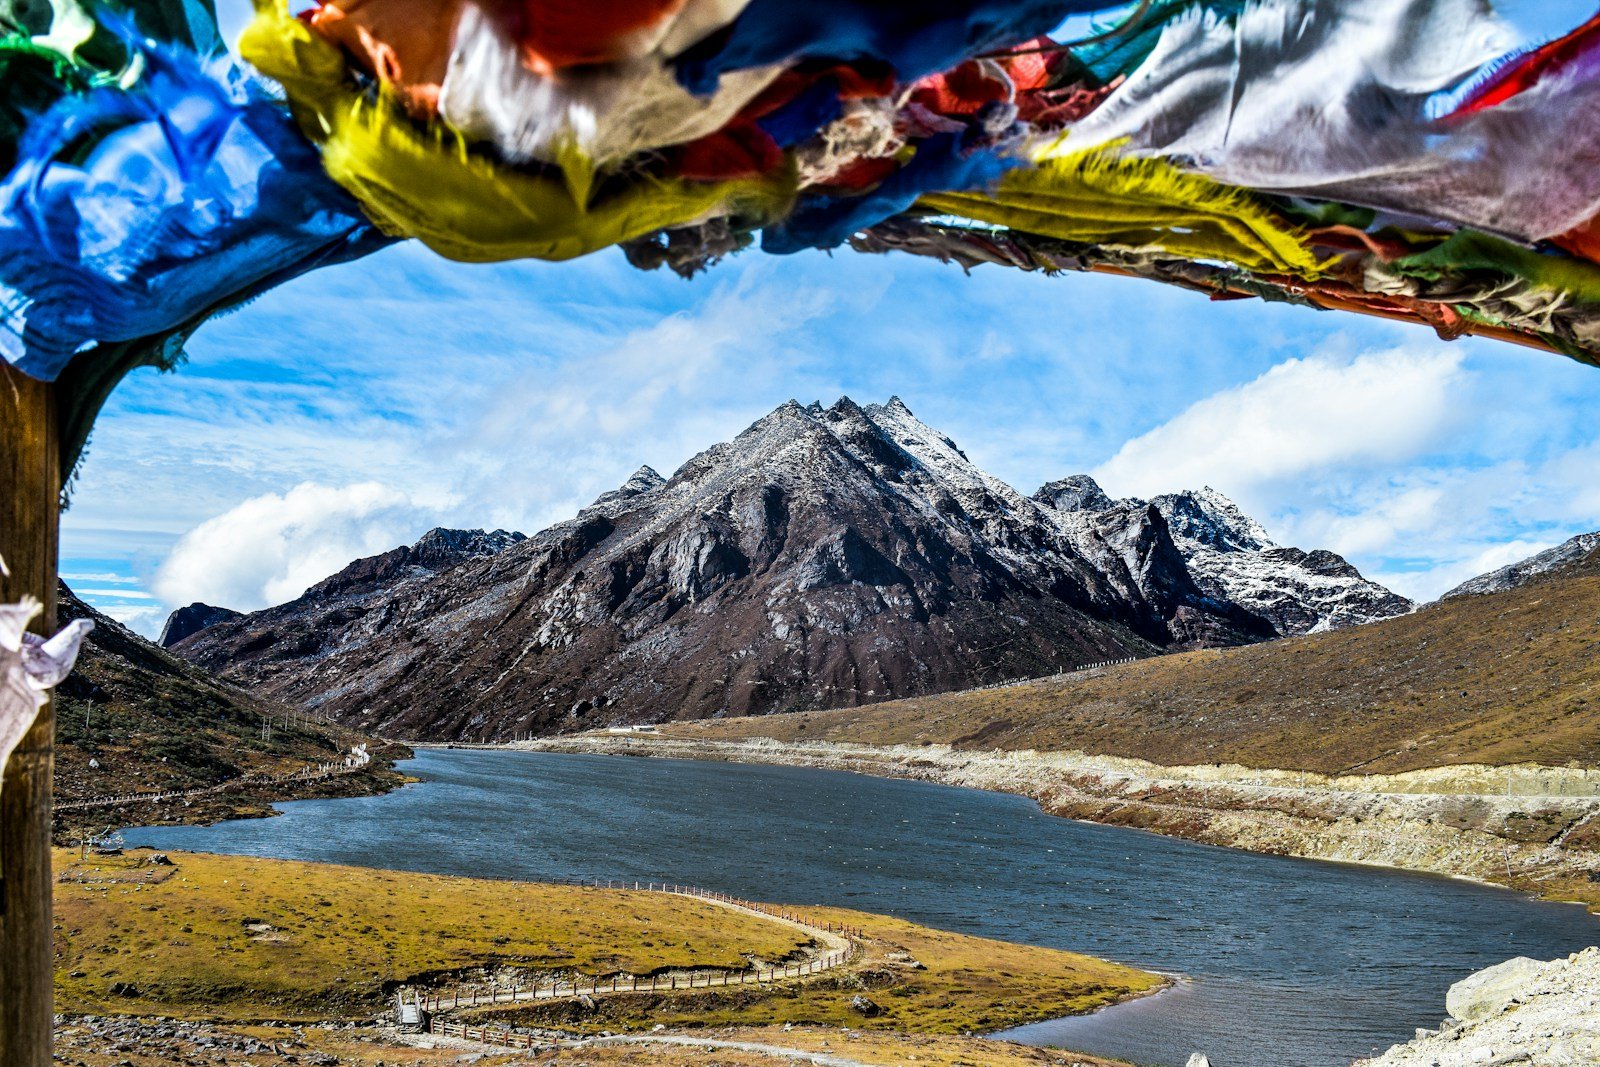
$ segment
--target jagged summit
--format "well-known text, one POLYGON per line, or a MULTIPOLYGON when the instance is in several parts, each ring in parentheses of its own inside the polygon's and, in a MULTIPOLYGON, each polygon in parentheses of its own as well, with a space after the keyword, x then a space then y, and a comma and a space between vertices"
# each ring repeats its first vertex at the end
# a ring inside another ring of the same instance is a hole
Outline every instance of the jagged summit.
POLYGON ((1367 581, 1346 559, 1326 550, 1305 551, 1276 545, 1262 526, 1225 495, 1211 487, 1160 495, 1148 501, 1133 497, 1114 502, 1090 475, 1074 475, 1046 484, 1032 498, 1067 517, 1123 514, 1143 508, 1153 509, 1166 522, 1174 547, 1194 581, 1210 596, 1239 605, 1270 622, 1275 631, 1284 636, 1339 628, 1406 613, 1414 608, 1411 602, 1376 583, 1367 581))
POLYGON ((450 565, 464 558, 494 554, 524 539, 525 534, 499 529, 488 531, 480 529, 465 530, 437 527, 428 531, 410 547, 411 561, 420 564, 440 563, 450 565))
POLYGON ((1114 502, 1102 489, 1093 477, 1083 474, 1059 479, 1043 486, 1033 495, 1033 499, 1063 512, 1103 511, 1114 507, 1114 502))
POLYGON ((584 510, 582 514, 598 511, 609 511, 628 504, 640 497, 661 488, 668 481, 653 468, 647 465, 639 467, 619 488, 600 494, 590 506, 584 510))
POLYGON ((210 605, 201 602, 195 602, 173 611, 166 620, 158 640, 160 647, 167 648, 207 627, 223 621, 240 618, 242 613, 227 608, 210 605))
POLYGON ((1166 515, 1176 535, 1221 552, 1256 551, 1277 547, 1260 524, 1246 514, 1228 497, 1208 486, 1196 491, 1186 491, 1158 496, 1151 501, 1166 515))
MULTIPOLYGON (((776 712, 859 704, 1062 670, 1083 663, 1176 649, 1252 642, 1286 633, 1269 616, 1231 598, 1193 565, 1187 546, 1222 554, 1176 531, 1158 502, 1110 502, 1085 478, 1070 512, 1022 494, 976 467, 952 439, 920 421, 899 398, 863 406, 843 396, 829 406, 786 401, 733 438, 694 455, 667 479, 646 467, 573 518, 499 551, 424 575, 393 564, 391 579, 362 567, 358 582, 323 582, 299 602, 209 629, 183 645, 186 654, 230 677, 358 722, 421 737, 491 736, 710 715, 776 712)), ((1209 515, 1230 532, 1208 539, 1233 545, 1251 526, 1222 499, 1193 493, 1171 508, 1192 525, 1209 515)))

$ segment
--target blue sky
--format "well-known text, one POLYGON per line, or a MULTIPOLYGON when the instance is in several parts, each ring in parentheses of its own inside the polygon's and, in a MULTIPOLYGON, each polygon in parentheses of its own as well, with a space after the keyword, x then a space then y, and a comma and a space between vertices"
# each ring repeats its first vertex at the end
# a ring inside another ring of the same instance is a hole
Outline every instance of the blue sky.
MULTIPOLYGON (((293 282, 201 330, 178 374, 135 373, 101 416, 63 528, 63 575, 95 604, 149 633, 171 607, 196 599, 247 609, 286 599, 351 559, 412 540, 434 524, 535 529, 567 516, 647 462, 665 473, 787 399, 879 401, 898 393, 922 419, 952 435, 979 465, 1028 493, 1049 479, 1090 470, 1114 496, 1210 484, 1237 499, 1282 543, 1335 548, 1371 575, 1412 596, 1431 597, 1460 579, 1600 525, 1600 372, 1557 356, 1474 340, 1447 344, 1418 328, 1253 302, 1220 303, 1142 282, 1092 276, 1043 277, 986 267, 972 272, 907 257, 742 254, 692 282, 634 271, 614 251, 569 264, 461 265, 403 246, 293 282)), ((1588 3, 1550 3, 1514 10, 1567 26, 1594 10, 1588 3)))

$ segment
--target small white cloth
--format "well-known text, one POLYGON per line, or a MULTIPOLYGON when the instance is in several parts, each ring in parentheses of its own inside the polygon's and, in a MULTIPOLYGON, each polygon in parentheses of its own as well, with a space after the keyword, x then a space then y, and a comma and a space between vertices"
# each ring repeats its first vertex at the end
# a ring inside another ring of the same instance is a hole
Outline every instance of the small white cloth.
POLYGON ((0 781, 6 764, 48 700, 47 692, 70 674, 83 640, 94 626, 89 620, 74 620, 48 641, 26 631, 28 624, 43 611, 42 603, 31 597, 24 597, 20 603, 0 604, 0 781))

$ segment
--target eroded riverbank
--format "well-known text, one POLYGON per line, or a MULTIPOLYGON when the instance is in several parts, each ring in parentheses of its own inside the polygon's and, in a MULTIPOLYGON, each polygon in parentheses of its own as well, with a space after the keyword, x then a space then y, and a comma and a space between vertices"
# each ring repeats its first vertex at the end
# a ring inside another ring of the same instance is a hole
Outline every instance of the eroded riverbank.
POLYGON ((1142 829, 1196 841, 1277 855, 1378 865, 1467 878, 1600 908, 1600 772, 1578 768, 1461 766, 1386 775, 1328 777, 1314 774, 1229 766, 1162 767, 1145 761, 1067 752, 974 751, 943 746, 877 746, 837 742, 724 741, 667 736, 592 734, 515 743, 506 747, 528 750, 729 761, 831 769, 1030 796, 1052 815, 1142 829))

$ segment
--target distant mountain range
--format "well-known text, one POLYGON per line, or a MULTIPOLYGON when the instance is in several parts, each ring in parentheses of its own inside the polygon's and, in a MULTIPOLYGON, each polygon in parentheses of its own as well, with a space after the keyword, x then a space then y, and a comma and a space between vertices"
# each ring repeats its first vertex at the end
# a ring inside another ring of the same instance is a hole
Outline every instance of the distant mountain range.
POLYGON ((1112 500, 1086 475, 1062 479, 1027 497, 978 469, 948 437, 919 421, 898 399, 862 408, 847 398, 827 408, 786 403, 729 441, 702 451, 666 480, 647 467, 570 519, 535 535, 434 530, 416 544, 355 562, 290 603, 242 616, 194 604, 168 625, 174 651, 238 684, 389 734, 423 738, 501 738, 618 723, 852 706, 1069 670, 1081 664, 1322 631, 1407 613, 1411 602, 1366 579, 1334 553, 1281 547, 1224 496, 1208 489, 1143 499, 1112 500))

